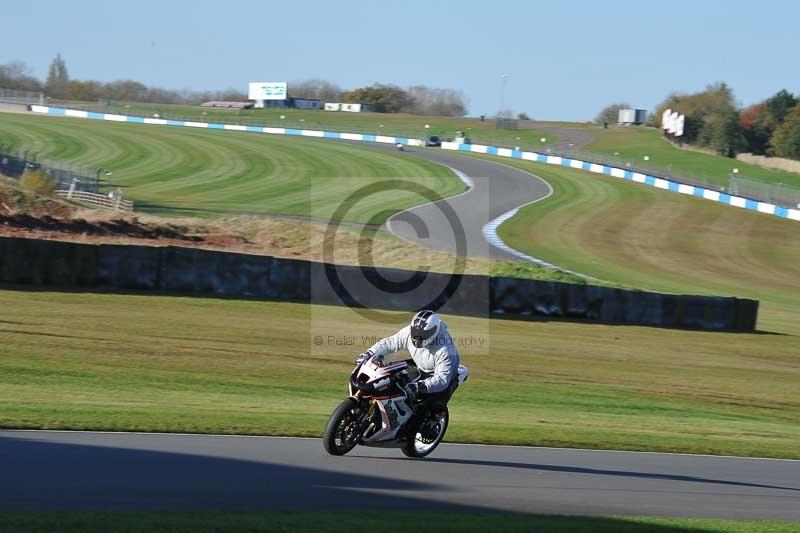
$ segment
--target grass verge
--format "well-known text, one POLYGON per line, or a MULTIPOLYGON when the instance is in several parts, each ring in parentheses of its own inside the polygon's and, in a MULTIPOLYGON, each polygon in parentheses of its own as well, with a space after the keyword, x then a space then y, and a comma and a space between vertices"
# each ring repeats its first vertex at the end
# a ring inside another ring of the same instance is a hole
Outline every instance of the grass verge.
POLYGON ((667 518, 629 517, 593 517, 440 512, 363 511, 356 513, 334 512, 169 512, 161 511, 133 512, 117 511, 113 512, 81 512, 7 513, 0 516, 0 529, 22 533, 58 531, 62 533, 127 532, 164 532, 189 531, 200 533, 239 531, 313 532, 349 533, 355 530, 387 530, 396 531, 435 532, 465 532, 504 531, 512 532, 553 531, 604 533, 671 533, 710 532, 753 533, 761 532, 780 533, 797 531, 797 524, 774 521, 743 521, 667 518))
MULTIPOLYGON (((353 356, 407 322, 408 313, 389 313, 389 323, 377 323, 347 308, 270 302, 150 295, 39 291, 9 287, 0 291, 0 428, 132 430, 318 436, 334 406, 342 399, 353 356)), ((796 443, 800 438, 800 353, 783 335, 729 334, 555 321, 515 321, 446 316, 471 377, 451 402, 453 422, 447 436, 452 441, 800 458, 796 443)))
POLYGON ((585 149, 595 153, 618 157, 623 161, 634 161, 638 166, 647 165, 657 172, 670 172, 678 175, 683 174, 691 177, 707 179, 710 183, 727 186, 733 169, 739 169, 739 176, 754 180, 772 184, 780 183, 800 189, 800 174, 768 169, 726 157, 685 150, 676 147, 663 139, 662 132, 654 128, 639 127, 592 129, 597 139, 585 149), (649 157, 648 161, 643 160, 645 156, 649 157))

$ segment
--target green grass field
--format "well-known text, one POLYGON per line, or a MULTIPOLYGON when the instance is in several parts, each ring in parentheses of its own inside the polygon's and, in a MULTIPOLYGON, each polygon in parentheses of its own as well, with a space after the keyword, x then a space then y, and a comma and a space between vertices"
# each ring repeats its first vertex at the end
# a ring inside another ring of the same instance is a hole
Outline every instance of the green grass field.
POLYGON ((496 130, 494 119, 488 118, 483 122, 476 118, 466 118, 423 116, 404 114, 329 112, 317 110, 271 109, 234 110, 205 108, 195 106, 152 104, 106 105, 80 102, 68 107, 106 112, 150 117, 157 113, 161 117, 225 123, 282 127, 390 135, 422 139, 434 134, 447 138, 454 137, 457 131, 465 132, 475 143, 496 144, 507 146, 524 145, 535 146, 546 146, 558 140, 558 136, 533 130, 496 130), (542 137, 546 139, 545 143, 540 142, 542 137))
MULTIPOLYGON (((0 343, 3 347, 0 369, 0 427, 167 431, 319 436, 331 411, 346 394, 346 378, 355 355, 373 342, 363 336, 386 336, 408 320, 408 313, 394 313, 395 323, 378 324, 342 307, 172 296, 41 291, 6 286, 0 293, 0 343), (346 336, 355 338, 352 345, 335 344, 346 336)), ((452 421, 447 440, 455 441, 800 458, 800 398, 797 392, 800 369, 796 337, 758 334, 731 334, 539 320, 519 321, 446 316, 456 340, 471 336, 484 342, 459 346, 472 377, 451 401, 452 421)))
MULTIPOLYGON (((198 130, 174 127, 116 123, 4 113, 0 115, 0 144, 93 169, 99 166, 114 171, 107 181, 124 188, 125 197, 136 202, 138 210, 174 215, 223 215, 235 213, 309 215, 328 219, 347 195, 362 186, 387 177, 411 179, 446 196, 460 192, 466 188, 450 171, 441 165, 387 151, 371 150, 349 144, 301 138, 290 138, 241 132, 198 130)), ((360 202, 346 219, 364 222, 379 212, 384 219, 389 213, 429 201, 413 193, 401 191, 387 191, 360 202)))
POLYGON ((507 244, 562 267, 638 288, 678 293, 728 295, 755 298, 761 301, 759 329, 790 334, 785 343, 800 349, 800 308, 800 223, 756 213, 596 174, 520 161, 503 159, 507 163, 532 172, 547 180, 554 188, 554 197, 521 209, 518 215, 500 227, 499 233, 507 244))
POLYGON ((690 533, 716 532, 737 533, 787 533, 797 531, 796 524, 773 521, 742 521, 633 517, 592 517, 417 511, 412 513, 401 511, 371 511, 355 513, 334 512, 135 512, 116 511, 112 512, 78 512, 6 513, 0 516, 0 529, 22 533, 58 531, 62 533, 104 533, 110 531, 129 533, 139 532, 168 533, 183 531, 202 533, 273 531, 278 532, 349 533, 355 530, 386 530, 387 524, 391 524, 390 531, 441 532, 473 532, 500 531, 511 532, 554 531, 574 533, 690 533))
MULTIPOLYGON (((243 110, 208 109, 197 106, 146 104, 112 105, 79 103, 77 107, 105 112, 151 116, 156 113, 162 116, 195 120, 243 124, 254 124, 371 133, 381 133, 419 138, 433 134, 452 138, 456 131, 466 131, 474 143, 509 147, 520 146, 525 150, 542 150, 560 138, 555 133, 524 129, 512 130, 497 130, 493 120, 489 119, 484 122, 470 118, 431 117, 400 114, 354 113, 273 109, 243 110)), ((683 175, 705 180, 710 184, 727 186, 732 170, 737 168, 741 177, 772 184, 778 183, 800 189, 800 174, 768 169, 723 157, 678 149, 662 139, 660 130, 647 127, 612 127, 607 130, 594 124, 547 122, 551 126, 590 131, 598 138, 584 150, 601 155, 618 157, 620 163, 631 162, 643 165, 655 172, 683 175), (644 161, 644 156, 649 156, 649 161, 644 161)))
MULTIPOLYGON (((554 263, 624 285, 676 292, 732 294, 762 299, 760 329, 771 333, 730 334, 552 321, 516 321, 447 317, 455 334, 481 336, 488 344, 461 349, 474 375, 454 400, 450 440, 800 458, 796 444, 800 435, 800 303, 800 245, 796 223, 582 172, 502 159, 538 173, 554 186, 554 197, 525 208, 500 230, 507 243, 554 263)), ((346 309, 280 303, 149 295, 52 292, 10 287, 0 293, 0 342, 4 351, 0 364, 1 427, 184 431, 268 434, 319 435, 327 416, 341 398, 351 358, 365 346, 313 345, 313 336, 385 335, 408 319, 404 313, 391 325, 370 324, 346 309)), ((198 152, 240 142, 232 133, 176 131, 146 126, 100 124, 77 120, 25 117, 18 122, 1 117, 0 136, 37 139, 74 158, 88 152, 143 166, 162 149, 174 156, 173 147, 200 137, 198 152), (148 145, 151 134, 168 136, 148 145), (129 135, 143 127, 141 140, 129 135)), ((297 164, 298 141, 327 147, 332 145, 290 138, 285 168, 297 164)), ((150 179, 137 185, 157 197, 162 184, 155 168, 150 179)), ((177 175, 192 164, 191 151, 171 167, 177 175)), ((241 135, 242 143, 273 146, 257 136, 241 135)), ((208 197, 207 191, 197 190, 197 202, 208 197)))
POLYGON ((606 130, 595 126, 591 131, 597 136, 596 140, 585 148, 588 151, 609 156, 617 154, 621 162, 632 162, 640 166, 645 165, 657 172, 665 172, 705 179, 712 184, 727 186, 734 167, 739 170, 739 176, 752 180, 773 184, 778 183, 800 189, 800 174, 768 169, 729 158, 679 149, 663 139, 662 132, 654 128, 642 127, 614 127, 606 130), (649 161, 644 160, 645 155, 650 157, 649 161))

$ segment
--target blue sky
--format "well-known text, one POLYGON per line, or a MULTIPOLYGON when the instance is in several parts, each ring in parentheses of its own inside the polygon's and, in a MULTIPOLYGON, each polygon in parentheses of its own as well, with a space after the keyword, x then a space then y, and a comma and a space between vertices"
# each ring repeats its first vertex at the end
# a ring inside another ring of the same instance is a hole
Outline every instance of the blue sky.
POLYGON ((53 55, 61 52, 73 77, 108 81, 125 77, 173 89, 245 89, 248 81, 280 81, 322 77, 349 89, 378 81, 460 89, 468 96, 471 115, 496 113, 500 103, 500 74, 509 74, 505 100, 508 107, 542 120, 589 120, 605 105, 619 99, 650 110, 671 91, 695 91, 714 81, 728 81, 743 104, 758 101, 782 88, 800 93, 800 29, 800 2, 764 0, 758 2, 704 0, 659 2, 635 1, 504 2, 448 1, 392 2, 287 2, 151 1, 123 2, 38 0, 6 2, 0 16, 0 63, 23 60, 42 78, 53 55))

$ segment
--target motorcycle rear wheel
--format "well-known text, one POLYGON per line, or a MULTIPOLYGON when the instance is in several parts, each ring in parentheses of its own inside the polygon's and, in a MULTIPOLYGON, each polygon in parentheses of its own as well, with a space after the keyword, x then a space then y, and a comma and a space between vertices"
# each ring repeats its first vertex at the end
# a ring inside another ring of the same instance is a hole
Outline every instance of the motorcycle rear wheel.
POLYGON ((403 453, 407 456, 413 458, 421 458, 425 457, 434 451, 442 441, 447 430, 449 422, 449 411, 444 403, 437 402, 424 412, 421 418, 417 421, 413 422, 414 426, 410 430, 408 440, 402 448, 403 453))
POLYGON ((361 409, 357 401, 352 398, 347 398, 339 404, 332 414, 326 426, 323 437, 323 445, 325 450, 332 455, 344 455, 353 449, 358 443, 360 436, 356 431, 359 417, 361 413, 361 409))

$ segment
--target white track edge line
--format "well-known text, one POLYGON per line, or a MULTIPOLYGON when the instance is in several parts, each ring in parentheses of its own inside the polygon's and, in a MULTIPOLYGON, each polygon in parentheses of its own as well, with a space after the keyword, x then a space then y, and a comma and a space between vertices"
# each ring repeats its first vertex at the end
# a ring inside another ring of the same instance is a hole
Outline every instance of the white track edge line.
POLYGON ((581 277, 588 279, 596 280, 597 278, 588 275, 573 271, 531 256, 506 244, 497 234, 497 230, 503 223, 512 218, 521 209, 525 207, 547 199, 554 194, 554 190, 551 184, 543 178, 525 170, 501 162, 483 159, 493 164, 501 165, 516 171, 522 172, 538 180, 546 185, 548 189, 548 194, 524 204, 520 205, 493 219, 482 228, 482 233, 486 241, 492 246, 525 260, 546 268, 552 268, 581 277))

